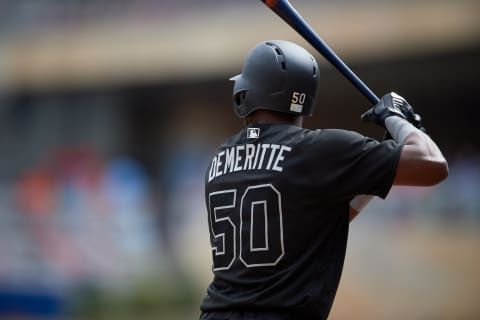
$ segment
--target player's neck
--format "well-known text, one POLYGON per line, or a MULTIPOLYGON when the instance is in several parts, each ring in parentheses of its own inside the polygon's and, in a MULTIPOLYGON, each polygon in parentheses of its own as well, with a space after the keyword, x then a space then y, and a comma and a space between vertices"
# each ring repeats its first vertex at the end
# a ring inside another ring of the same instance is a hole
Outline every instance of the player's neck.
POLYGON ((298 116, 283 114, 278 112, 274 112, 266 110, 257 110, 247 117, 246 124, 258 123, 263 124, 288 124, 295 125, 301 127, 303 126, 303 116, 298 116))

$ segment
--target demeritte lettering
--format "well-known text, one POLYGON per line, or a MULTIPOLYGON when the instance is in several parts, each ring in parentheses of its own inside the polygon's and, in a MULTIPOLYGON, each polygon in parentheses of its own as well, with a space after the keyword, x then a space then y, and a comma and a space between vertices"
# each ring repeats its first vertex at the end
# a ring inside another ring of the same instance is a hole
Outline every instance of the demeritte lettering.
POLYGON ((277 144, 245 144, 231 147, 223 150, 216 154, 211 163, 208 178, 208 182, 220 176, 241 171, 258 170, 270 170, 279 172, 283 172, 283 162, 287 153, 291 152, 291 147, 277 144))

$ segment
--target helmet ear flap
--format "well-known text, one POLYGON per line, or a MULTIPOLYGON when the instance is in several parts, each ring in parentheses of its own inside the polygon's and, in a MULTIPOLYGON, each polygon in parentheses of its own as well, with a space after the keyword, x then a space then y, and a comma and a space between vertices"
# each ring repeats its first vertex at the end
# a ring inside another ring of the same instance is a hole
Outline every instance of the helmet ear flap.
POLYGON ((243 105, 246 99, 246 95, 248 90, 242 90, 238 92, 234 95, 234 102, 237 107, 239 107, 243 105))

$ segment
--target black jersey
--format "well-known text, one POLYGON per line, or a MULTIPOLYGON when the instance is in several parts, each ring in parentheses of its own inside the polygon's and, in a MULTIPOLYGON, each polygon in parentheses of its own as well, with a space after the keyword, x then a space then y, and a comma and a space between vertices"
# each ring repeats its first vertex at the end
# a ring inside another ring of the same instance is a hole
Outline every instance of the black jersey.
POLYGON ((379 142, 350 131, 333 129, 310 130, 287 124, 254 124, 247 127, 224 143, 217 151, 207 171, 205 192, 213 260, 214 279, 201 306, 201 310, 207 312, 218 310, 261 310, 294 312, 298 319, 326 319, 335 296, 343 267, 349 226, 349 202, 357 195, 363 194, 374 195, 385 198, 391 187, 402 146, 392 141, 379 142))

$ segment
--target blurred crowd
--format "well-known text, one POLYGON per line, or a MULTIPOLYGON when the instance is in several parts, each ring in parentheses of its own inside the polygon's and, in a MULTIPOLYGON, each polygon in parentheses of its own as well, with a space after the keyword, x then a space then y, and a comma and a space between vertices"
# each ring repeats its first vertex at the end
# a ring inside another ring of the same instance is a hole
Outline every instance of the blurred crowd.
MULTIPOLYGON (((52 155, 51 162, 29 168, 23 172, 10 184, 1 183, 0 222, 0 292, 30 295, 40 292, 66 292, 77 286, 94 281, 99 286, 129 284, 130 278, 151 271, 157 264, 159 251, 154 217, 148 192, 148 185, 144 170, 140 164, 129 158, 112 159, 105 163, 93 150, 84 147, 60 150, 52 155)), ((15 304, 3 307, 7 313, 15 304)), ((22 308, 31 308, 31 304, 22 304, 22 308)), ((0 301, 0 315, 3 308, 0 301)))

